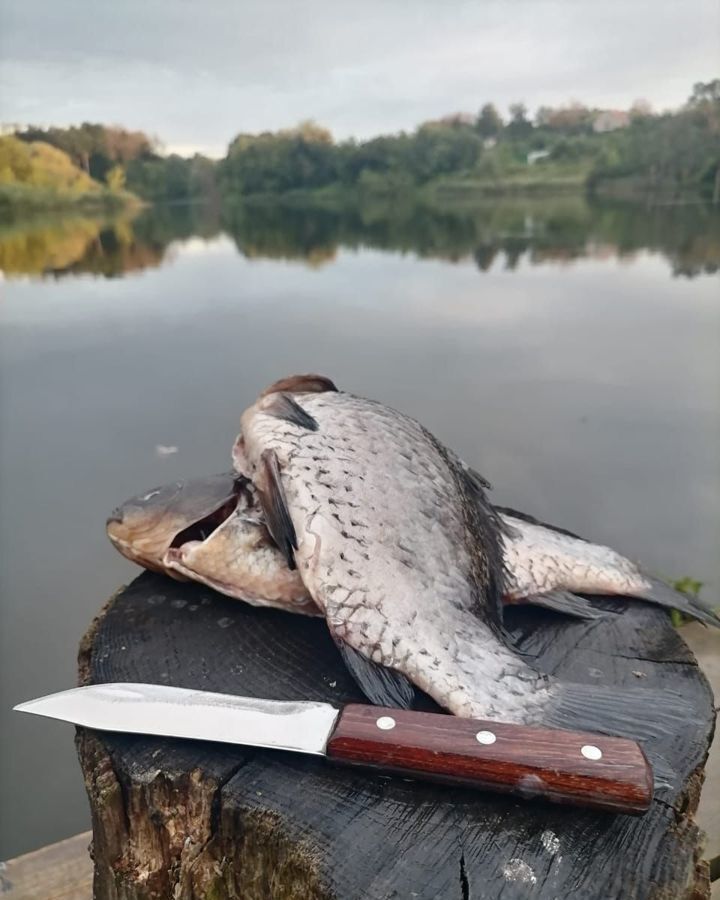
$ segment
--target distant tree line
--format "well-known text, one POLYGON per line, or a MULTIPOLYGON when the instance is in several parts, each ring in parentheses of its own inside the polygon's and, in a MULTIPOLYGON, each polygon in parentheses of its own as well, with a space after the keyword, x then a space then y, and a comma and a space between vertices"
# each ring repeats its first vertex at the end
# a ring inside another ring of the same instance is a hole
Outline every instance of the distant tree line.
POLYGON ((141 132, 89 123, 70 128, 29 128, 15 135, 22 141, 44 141, 66 152, 90 176, 115 188, 124 187, 144 198, 184 200, 216 194, 242 196, 324 188, 334 185, 382 195, 411 190, 444 176, 500 182, 509 174, 533 163, 541 170, 576 167, 592 189, 612 181, 634 181, 649 189, 664 187, 698 190, 720 201, 720 79, 696 85, 687 103, 677 111, 654 114, 647 102, 637 101, 629 111, 604 113, 575 102, 559 107, 541 107, 531 119, 523 102, 512 103, 505 118, 491 102, 482 106, 477 115, 457 114, 420 125, 414 132, 379 136, 368 140, 335 142, 328 130, 312 122, 303 122, 295 128, 257 134, 240 133, 230 144, 225 158, 217 162, 199 155, 189 158, 162 154, 156 141, 141 132), (601 126, 603 114, 609 120, 601 126))
POLYGON ((559 107, 541 107, 532 120, 523 102, 512 103, 505 119, 492 103, 484 104, 476 116, 456 114, 419 126, 414 132, 380 136, 369 140, 334 143, 328 131, 309 121, 296 128, 256 135, 240 134, 231 143, 226 157, 218 165, 218 178, 230 194, 280 193, 293 190, 321 188, 336 184, 377 193, 391 193, 417 187, 445 175, 502 181, 507 174, 536 160, 539 167, 581 166, 591 188, 614 179, 633 179, 649 188, 667 187, 702 191, 719 199, 720 186, 720 79, 696 85, 687 103, 679 111, 654 114, 647 101, 637 101, 628 112, 614 111, 607 115, 576 102, 559 107))

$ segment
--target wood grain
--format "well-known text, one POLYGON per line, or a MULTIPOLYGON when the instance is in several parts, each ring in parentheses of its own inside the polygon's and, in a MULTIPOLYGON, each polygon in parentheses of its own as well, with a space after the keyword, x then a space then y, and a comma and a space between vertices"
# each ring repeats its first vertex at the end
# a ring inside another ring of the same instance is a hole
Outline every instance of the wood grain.
MULTIPOLYGON (((707 897, 706 868, 700 861, 702 838, 693 820, 714 718, 711 693, 690 652, 662 612, 638 601, 605 620, 578 622, 529 608, 509 610, 506 617, 511 640, 539 668, 564 680, 609 686, 680 690, 686 699, 691 727, 657 735, 656 748, 680 774, 678 787, 641 817, 619 816, 393 777, 330 764, 325 759, 186 741, 79 732, 78 746, 93 817, 97 900, 198 900, 339 900, 478 900, 485 897, 589 900, 615 898, 698 900, 707 897)), ((147 572, 114 598, 89 633, 81 654, 81 680, 153 682, 284 700, 317 699, 341 706, 362 701, 322 621, 251 607, 218 596, 201 586, 183 585, 147 572)), ((424 710, 439 711, 429 700, 424 710)))
POLYGON ((586 733, 524 726, 363 705, 349 705, 342 712, 327 746, 328 757, 332 760, 448 783, 514 794, 524 797, 601 810, 638 814, 646 812, 653 798, 653 775, 643 751, 634 741, 586 733), (600 759, 587 758, 582 752, 584 747, 599 751, 600 759))

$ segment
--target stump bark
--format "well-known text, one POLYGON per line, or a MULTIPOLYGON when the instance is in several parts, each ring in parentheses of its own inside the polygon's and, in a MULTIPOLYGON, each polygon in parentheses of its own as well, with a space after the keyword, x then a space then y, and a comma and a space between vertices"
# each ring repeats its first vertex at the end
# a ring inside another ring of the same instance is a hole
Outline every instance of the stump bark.
MULTIPOLYGON (((682 773, 682 786, 640 818, 595 813, 333 767, 319 758, 200 742, 100 733, 78 728, 77 745, 92 812, 96 900, 149 900, 153 898, 232 900, 476 900, 480 898, 655 898, 697 900, 710 897, 706 863, 701 861, 702 835, 693 820, 714 723, 712 694, 692 655, 663 612, 642 603, 605 601, 610 614, 602 620, 576 621, 525 607, 507 610, 511 639, 540 669, 569 681, 633 687, 671 688, 685 695, 698 752, 687 754, 687 743, 667 736, 664 757, 682 773)), ((80 683, 135 680, 277 699, 315 699, 339 704, 364 701, 346 671, 323 621, 255 608, 218 596, 208 589, 145 573, 112 599, 91 626, 80 650, 80 683)))

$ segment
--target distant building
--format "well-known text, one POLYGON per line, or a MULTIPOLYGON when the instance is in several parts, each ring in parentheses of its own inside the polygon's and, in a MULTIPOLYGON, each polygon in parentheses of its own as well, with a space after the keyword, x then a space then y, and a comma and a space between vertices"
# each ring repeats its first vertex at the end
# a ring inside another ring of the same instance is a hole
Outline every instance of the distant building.
POLYGON ((484 149, 491 149, 496 146, 497 142, 497 137, 488 137, 483 139, 482 145, 484 149))
POLYGON ((630 113, 620 110, 605 110, 598 113, 595 118, 593 124, 593 131, 596 133, 603 133, 612 131, 627 127, 630 122, 630 113))
POLYGON ((536 151, 532 151, 527 154, 527 164, 532 165, 536 162, 546 158, 551 155, 549 150, 538 150, 536 151))

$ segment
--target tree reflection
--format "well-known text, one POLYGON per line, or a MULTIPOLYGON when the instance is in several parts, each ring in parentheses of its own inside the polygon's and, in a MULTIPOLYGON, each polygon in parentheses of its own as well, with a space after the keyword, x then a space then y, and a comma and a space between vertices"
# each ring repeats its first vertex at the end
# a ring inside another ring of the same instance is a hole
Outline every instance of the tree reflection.
POLYGON ((565 265, 584 259, 629 259, 643 251, 664 255, 674 275, 691 277, 720 270, 720 211, 701 204, 677 206, 646 206, 590 201, 579 195, 550 198, 509 198, 465 207, 456 201, 450 206, 398 199, 362 203, 353 195, 323 203, 265 201, 212 207, 197 205, 160 205, 146 208, 133 218, 102 219, 76 216, 50 216, 11 223, 0 228, 0 267, 7 277, 30 275, 56 278, 81 273, 114 277, 162 265, 172 245, 190 238, 210 239, 226 233, 244 257, 293 260, 315 268, 332 263, 340 249, 370 248, 448 261, 473 260, 481 273, 500 268, 511 271, 520 266, 565 265))

